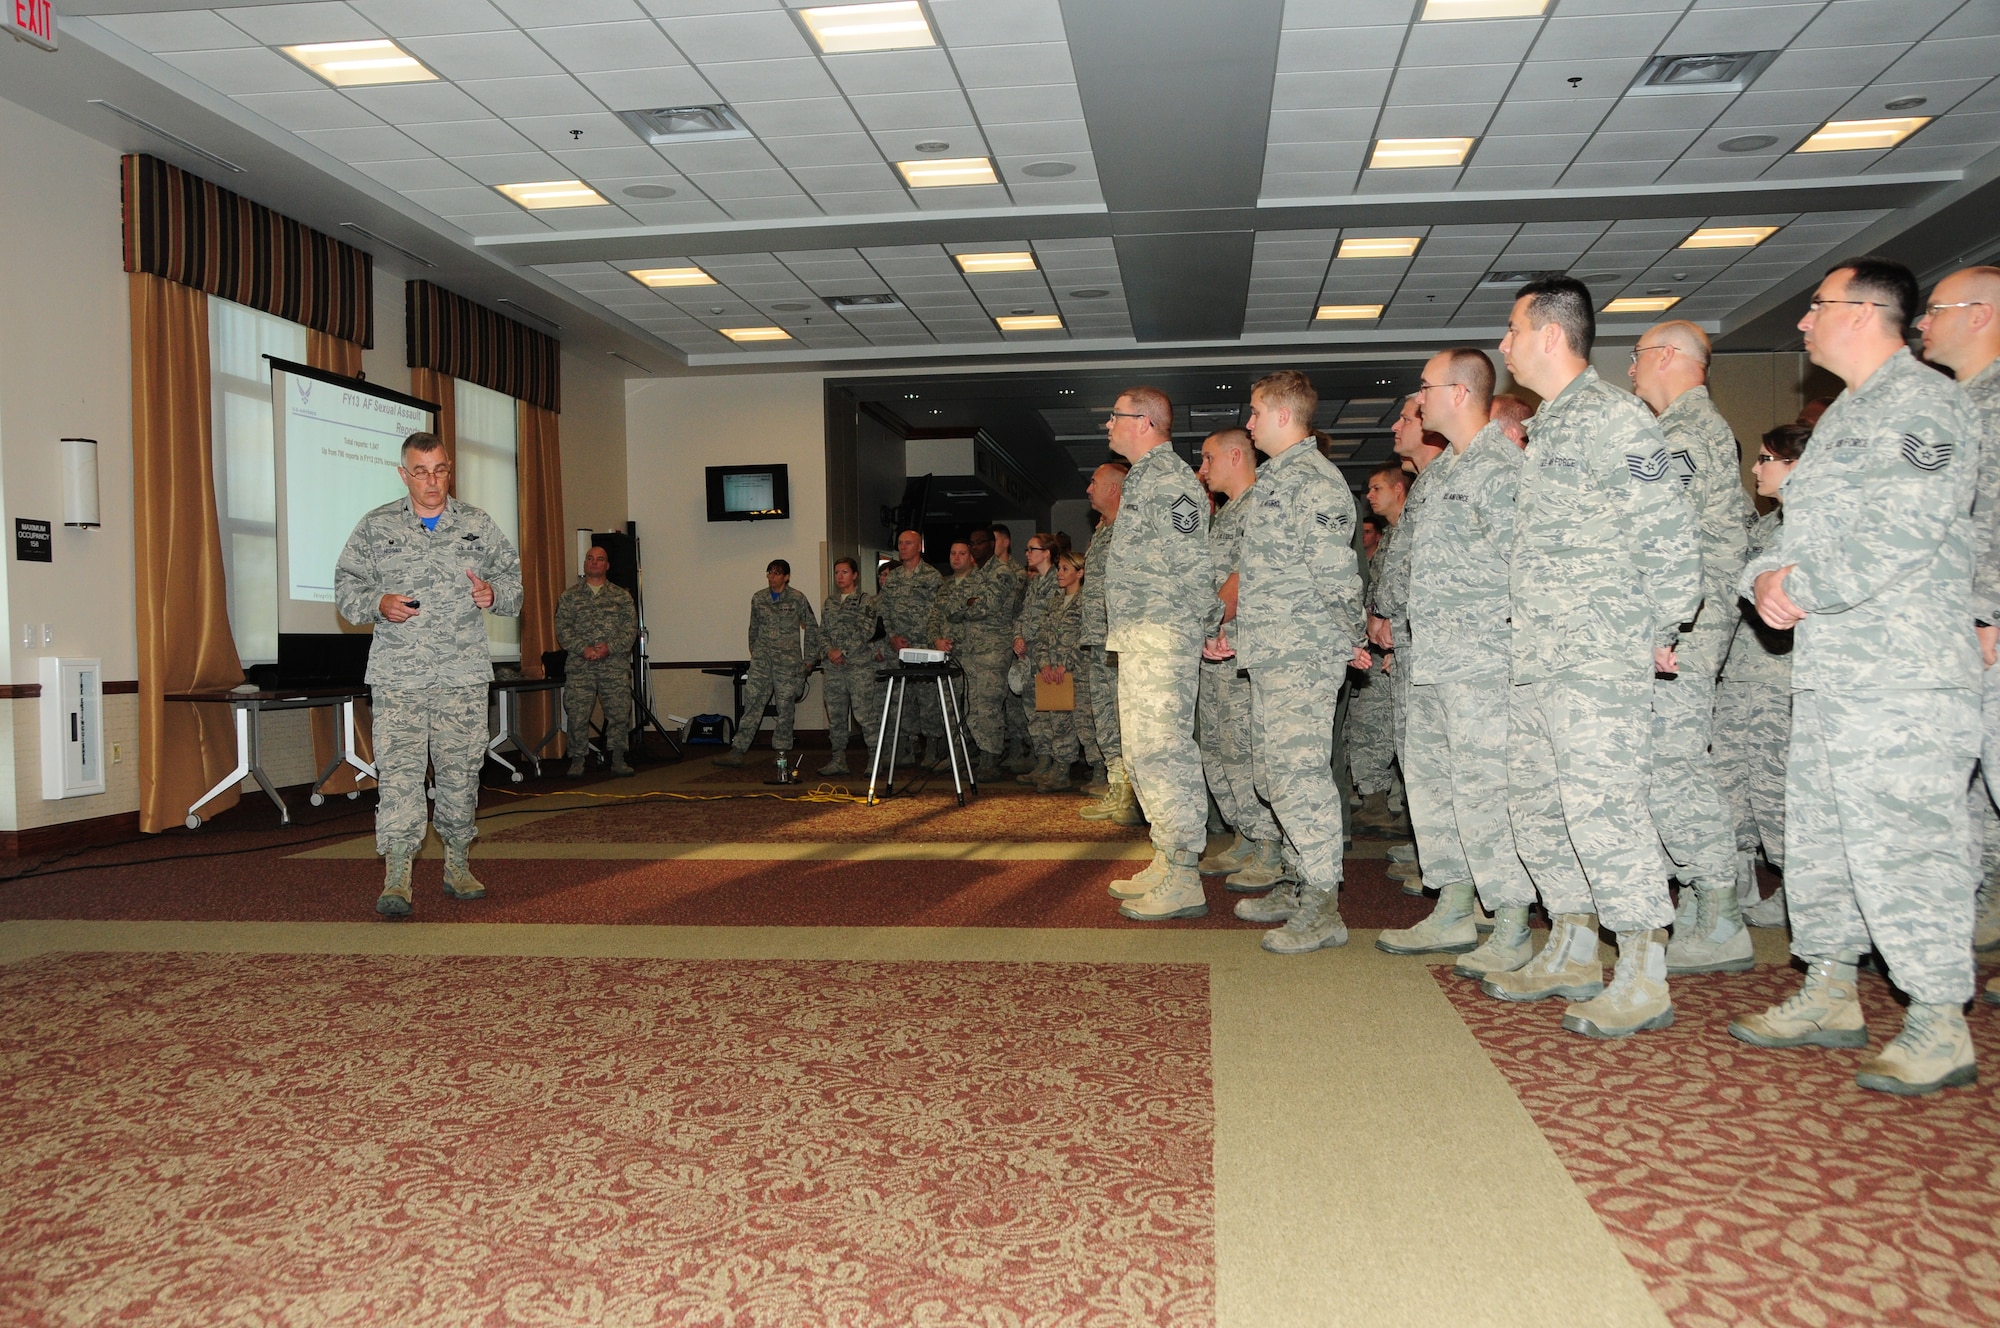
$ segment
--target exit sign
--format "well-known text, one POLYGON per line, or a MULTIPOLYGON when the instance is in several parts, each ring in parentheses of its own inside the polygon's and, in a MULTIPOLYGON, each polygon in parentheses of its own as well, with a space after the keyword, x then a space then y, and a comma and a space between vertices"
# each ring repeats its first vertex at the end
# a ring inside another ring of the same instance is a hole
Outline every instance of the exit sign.
POLYGON ((19 39, 51 51, 57 49, 55 23, 51 0, 0 0, 0 27, 19 39))

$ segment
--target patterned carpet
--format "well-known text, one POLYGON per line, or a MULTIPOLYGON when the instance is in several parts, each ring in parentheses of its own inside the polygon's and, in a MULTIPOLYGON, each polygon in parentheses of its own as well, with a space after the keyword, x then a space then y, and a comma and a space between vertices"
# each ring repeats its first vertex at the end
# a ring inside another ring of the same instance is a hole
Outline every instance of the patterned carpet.
POLYGON ((99 954, 49 956, 0 968, 0 1151, 0 1320, 10 1324, 261 1322, 1090 1325, 1207 1325, 1215 1316, 1208 977, 1204 966, 1163 964, 856 963, 99 954))
MULTIPOLYGON (((1675 981, 1676 1023, 1668 1030, 1616 1042, 1592 1042, 1560 1031, 1561 1002, 1520 1005, 1489 1000, 1472 983, 1437 974, 1452 1003, 1519 1097, 1678 1328, 1713 1325, 2000 1324, 2000 1113, 1993 1075, 1974 1087, 1909 1101, 1857 1089, 1851 1079, 1866 1051, 1756 1050, 1727 1036, 1729 1018, 1776 1003, 1795 990, 1801 977, 1790 968, 1675 981)), ((1878 1050, 1900 1027, 1901 1013, 1881 979, 1864 976, 1862 995, 1878 1050)), ((1975 1041, 1989 1059, 2000 1046, 2000 1009, 1976 1003, 1970 1016, 1975 1041)))

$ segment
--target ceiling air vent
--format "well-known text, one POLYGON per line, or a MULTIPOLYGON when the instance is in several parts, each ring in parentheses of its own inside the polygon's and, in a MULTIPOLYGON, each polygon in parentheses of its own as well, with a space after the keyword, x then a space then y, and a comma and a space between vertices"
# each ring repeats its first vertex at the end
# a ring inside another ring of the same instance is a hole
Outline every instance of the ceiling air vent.
POLYGON ((903 308, 901 301, 893 294, 875 293, 854 295, 826 297, 825 302, 833 311, 841 313, 882 311, 903 308))
POLYGON ((1548 277, 1566 275, 1562 272, 1553 270, 1494 270, 1488 272, 1479 284, 1486 286, 1498 286, 1517 287, 1532 281, 1548 277))
POLYGON ((619 111, 617 115, 642 139, 653 146, 667 146, 685 143, 750 137, 750 130, 729 106, 722 104, 619 111))
POLYGON ((1662 95, 1682 93, 1734 93, 1744 91, 1778 55, 1776 50, 1655 56, 1648 61, 1628 90, 1628 95, 1662 95))

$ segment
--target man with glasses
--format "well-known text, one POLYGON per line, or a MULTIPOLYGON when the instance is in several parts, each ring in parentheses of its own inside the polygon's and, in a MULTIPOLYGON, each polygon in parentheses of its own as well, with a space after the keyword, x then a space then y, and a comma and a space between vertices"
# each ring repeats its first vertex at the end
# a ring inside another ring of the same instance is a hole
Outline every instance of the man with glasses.
POLYGON ((1741 479, 1741 447, 1707 393, 1710 340, 1695 324, 1674 319, 1648 328, 1633 349, 1628 374, 1637 395, 1654 413, 1667 440, 1671 467, 1692 506, 1700 528, 1703 601, 1692 622, 1682 624, 1678 643, 1657 674, 1652 687, 1653 771, 1648 803, 1663 845, 1684 887, 1666 957, 1669 974, 1746 971, 1754 966, 1751 936, 1739 913, 1745 891, 1755 900, 1754 855, 1736 853, 1711 753, 1715 685, 1739 621, 1733 585, 1743 566, 1754 512, 1741 479))
MULTIPOLYGON (((1919 323, 1926 359, 1950 369, 1980 413, 1983 425, 1974 509, 1975 557, 1972 610, 1984 668, 1983 683, 1981 767, 1984 779, 1973 784, 1974 824, 1982 833, 1983 869, 2000 850, 2000 821, 1994 816, 1994 799, 2000 789, 2000 669, 1996 669, 1996 647, 2000 647, 2000 267, 1985 266, 1963 269, 1940 280, 1919 323)), ((1989 950, 2000 943, 2000 883, 1990 869, 1982 870, 1975 917, 1974 948, 1989 950)), ((1987 985, 1984 998, 2000 1004, 2000 978, 1987 985)))
POLYGON ((1151 825, 1155 856, 1147 868, 1110 888, 1123 916, 1144 922, 1206 915, 1207 909, 1198 863, 1207 841, 1207 795, 1193 729, 1202 643, 1219 623, 1222 607, 1213 586, 1207 536, 1208 500, 1192 470, 1171 447, 1172 407, 1165 394, 1148 386, 1121 392, 1105 424, 1111 450, 1132 465, 1124 480, 1104 591, 1107 619, 1106 650, 1118 652, 1118 704, 1124 749, 1132 787, 1151 825))
MULTIPOLYGON (((1427 481, 1432 465, 1448 446, 1442 435, 1426 430, 1419 417, 1419 393, 1407 398, 1392 429, 1392 448, 1414 476, 1398 517, 1379 555, 1368 603, 1367 633, 1370 643, 1397 656, 1408 644, 1410 552, 1434 475, 1427 481)), ((1406 745, 1409 674, 1392 663, 1388 670, 1394 721, 1394 743, 1397 762, 1407 785, 1406 745)), ((1356 827, 1397 834, 1407 827, 1400 816, 1385 821, 1369 803, 1355 816, 1356 827)))
POLYGON ((370 685, 375 763, 378 777, 377 851, 386 861, 384 886, 375 908, 379 915, 396 919, 410 915, 412 863, 427 834, 425 770, 435 771, 435 809, 428 813, 445 845, 444 893, 457 901, 482 898, 486 890, 468 868, 481 769, 486 755, 489 684, 493 676, 484 615, 518 616, 524 599, 518 554, 488 514, 449 495, 451 464, 438 436, 420 431, 404 440, 398 472, 408 496, 368 511, 357 524, 336 564, 336 608, 349 623, 374 626, 366 678, 370 685))
MULTIPOLYGON (((907 648, 930 648, 928 625, 944 580, 941 572, 923 558, 924 540, 920 531, 909 529, 898 532, 896 542, 898 558, 882 575, 878 607, 887 633, 892 662, 900 651, 907 648)), ((903 762, 943 759, 944 722, 936 692, 919 687, 912 689, 916 713, 908 732, 903 733, 897 759, 903 762), (927 741, 931 750, 921 753, 918 749, 919 740, 927 741)))
POLYGON ((1795 628, 1792 729, 1786 781, 1786 890, 1794 953, 1809 966, 1802 988, 1786 1002, 1731 1023, 1731 1034, 1755 1046, 1865 1047, 1869 1038, 1855 984, 1856 962, 1874 947, 1910 1000, 1900 1035, 1859 1067, 1859 1087, 1913 1096, 1975 1081, 1975 1058, 1962 1007, 1974 992, 1972 932, 1973 871, 1966 794, 1980 738, 1980 653, 1971 621, 1974 534, 1971 516, 1981 435, 1980 415, 1961 387, 1914 359, 1905 340, 1919 301, 1915 279, 1901 264, 1866 256, 1839 264, 1825 276, 1800 325, 1809 357, 1847 384, 1817 424, 1810 448, 1784 485, 1785 520, 1776 545, 1748 564, 1737 587, 1773 629, 1795 628))

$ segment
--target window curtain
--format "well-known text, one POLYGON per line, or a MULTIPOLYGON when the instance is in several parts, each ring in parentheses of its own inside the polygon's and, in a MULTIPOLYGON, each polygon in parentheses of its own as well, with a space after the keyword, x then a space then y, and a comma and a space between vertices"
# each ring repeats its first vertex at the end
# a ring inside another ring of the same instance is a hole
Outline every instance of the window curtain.
MULTIPOLYGON (((522 675, 531 678, 544 677, 541 654, 557 648, 553 619, 556 599, 566 587, 566 561, 563 545, 563 498, 558 416, 555 412, 522 400, 518 404, 518 494, 524 603, 520 621, 522 675)), ((549 731, 553 722, 553 693, 541 692, 522 696, 520 722, 528 742, 549 731)))
MULTIPOLYGON (((309 366, 352 378, 360 376, 363 368, 363 346, 318 330, 308 331, 307 362, 309 366)), ((340 746, 340 713, 335 708, 322 707, 309 710, 314 754, 314 773, 324 770, 340 746)), ((351 765, 344 765, 329 778, 324 790, 328 795, 343 794, 354 790, 374 787, 375 781, 361 777, 351 765)), ((355 745, 361 759, 372 762, 371 712, 367 701, 357 702, 355 745)))
POLYGON ((457 497, 458 476, 456 462, 457 437, 456 432, 456 391, 452 374, 414 365, 411 369, 411 394, 419 399, 437 403, 435 432, 442 441, 452 468, 448 492, 457 497))
MULTIPOLYGON (((244 680, 230 626, 211 458, 209 339, 206 296, 201 290, 140 271, 128 276, 130 309, 139 701, 140 816, 142 831, 153 833, 184 823, 192 802, 234 767, 236 750, 233 713, 225 704, 167 702, 168 692, 230 689, 244 680)), ((201 809, 207 817, 236 804, 240 794, 233 785, 201 809)))

